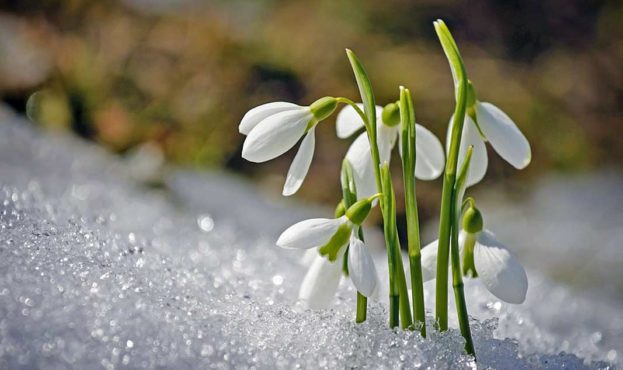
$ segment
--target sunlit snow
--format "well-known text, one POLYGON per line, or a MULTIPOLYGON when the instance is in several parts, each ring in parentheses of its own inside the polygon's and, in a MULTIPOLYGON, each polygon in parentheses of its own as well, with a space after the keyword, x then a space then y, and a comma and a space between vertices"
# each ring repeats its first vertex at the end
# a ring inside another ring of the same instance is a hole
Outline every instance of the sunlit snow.
MULTIPOLYGON (((287 225, 311 216, 330 217, 330 211, 301 206, 259 193, 252 185, 220 173, 199 174, 170 170, 165 176, 165 188, 149 188, 137 182, 130 165, 95 146, 70 137, 39 133, 21 118, 2 109, 0 123, 0 368, 27 369, 173 368, 178 369, 229 368, 289 369, 301 368, 470 368, 476 366, 472 358, 462 354, 463 339, 455 329, 443 334, 433 332, 426 340, 414 332, 388 330, 385 303, 371 303, 368 323, 354 325, 355 294, 348 280, 343 280, 332 310, 312 312, 296 303, 297 288, 306 270, 298 263, 302 253, 276 248, 273 241, 287 225)), ((530 283, 526 304, 516 306, 499 302, 476 281, 468 281, 466 288, 479 367, 510 369, 606 368, 618 364, 623 353, 623 310, 620 301, 554 283, 541 272, 547 263, 527 264, 530 283)), ((427 284, 427 306, 432 319, 434 284, 427 284)), ((382 251, 378 249, 377 266, 382 266, 382 251)), ((554 259, 552 249, 542 255, 554 259)), ((564 246, 557 249, 564 260, 564 246)))

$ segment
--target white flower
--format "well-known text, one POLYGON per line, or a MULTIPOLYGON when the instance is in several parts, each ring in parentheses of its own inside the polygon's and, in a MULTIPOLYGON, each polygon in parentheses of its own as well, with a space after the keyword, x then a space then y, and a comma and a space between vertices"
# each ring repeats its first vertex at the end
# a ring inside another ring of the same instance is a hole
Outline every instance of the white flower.
POLYGON ((376 289, 378 278, 372 257, 368 249, 363 242, 355 236, 355 225, 345 216, 333 219, 320 218, 305 220, 293 225, 283 232, 276 243, 278 247, 294 249, 309 249, 314 248, 317 252, 300 288, 299 297, 311 308, 316 309, 328 307, 337 289, 342 272, 344 254, 346 250, 345 245, 349 245, 348 267, 350 276, 357 290, 368 298, 373 295, 376 289))
POLYGON ((288 249, 308 249, 323 246, 336 234, 341 227, 347 227, 349 234, 353 226, 345 215, 338 218, 318 218, 303 220, 291 226, 281 234, 276 243, 277 246, 288 249))
POLYGON ((367 297, 371 297, 375 292, 377 287, 378 277, 372 256, 367 246, 358 238, 353 234, 351 237, 348 253, 348 269, 349 275, 354 285, 361 294, 367 297))
MULTIPOLYGON (((415 174, 418 179, 431 180, 436 178, 442 173, 445 163, 443 148, 439 140, 428 130, 416 123, 416 163, 415 174)), ((376 185, 370 147, 367 133, 363 131, 351 145, 346 155, 352 166, 358 195, 361 199, 376 193, 376 185)), ((401 136, 401 124, 391 126, 383 122, 382 114, 383 108, 376 105, 377 123, 377 140, 379 151, 380 163, 389 162, 392 150, 398 141, 398 146, 401 150, 400 140, 401 136)), ((353 107, 347 105, 337 116, 336 125, 337 137, 342 138, 347 138, 363 127, 364 123, 353 107)))
POLYGON ((264 162, 275 158, 283 154, 290 149, 305 135, 297 153, 289 169, 283 191, 284 196, 293 195, 300 187, 309 169, 314 152, 315 142, 315 125, 333 112, 337 104, 335 98, 327 97, 318 100, 309 106, 300 106, 292 103, 282 102, 267 103, 254 108, 245 114, 239 126, 239 132, 247 136, 243 144, 242 157, 252 162, 264 162))
MULTIPOLYGON (((468 270, 470 268, 466 264, 466 255, 472 254, 475 273, 483 282, 485 286, 493 295, 506 302, 516 304, 523 303, 527 294, 528 282, 525 270, 516 258, 504 245, 497 241, 494 234, 484 228, 482 231, 472 234, 462 230, 459 235, 459 245, 464 275, 474 275, 474 271, 468 270)), ((438 240, 436 240, 422 249, 422 265, 424 281, 436 279, 438 240)))
MULTIPOLYGON (((474 108, 475 115, 478 125, 467 115, 465 116, 458 162, 458 168, 461 168, 468 147, 473 144, 473 152, 466 186, 471 186, 481 181, 487 170, 488 161, 485 141, 489 142, 495 151, 506 161, 516 168, 521 169, 525 168, 531 161, 531 150, 529 142, 509 116, 500 109, 491 103, 476 101, 474 108)), ((452 129, 452 119, 451 117, 447 138, 447 149, 449 149, 450 133, 452 129)))
POLYGON ((304 278, 299 291, 299 299, 304 302, 307 307, 315 310, 329 307, 337 290, 342 274, 343 257, 345 253, 341 252, 336 261, 330 261, 323 256, 317 253, 316 254, 304 278))

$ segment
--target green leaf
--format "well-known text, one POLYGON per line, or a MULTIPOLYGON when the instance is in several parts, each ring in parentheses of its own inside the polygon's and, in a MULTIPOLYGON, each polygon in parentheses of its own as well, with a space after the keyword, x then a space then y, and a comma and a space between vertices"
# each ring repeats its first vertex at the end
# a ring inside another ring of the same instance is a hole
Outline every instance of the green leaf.
POLYGON ((366 71, 359 59, 350 49, 346 49, 346 52, 352 67, 357 84, 359 89, 362 102, 364 106, 364 111, 368 119, 368 125, 370 126, 367 130, 376 136, 376 115, 375 100, 371 84, 366 71))
POLYGON ((402 126, 402 159, 405 171, 404 176, 410 175, 414 176, 415 164, 415 119, 412 99, 409 90, 401 86, 400 89, 400 99, 399 103, 400 107, 400 118, 402 126))
POLYGON ((445 54, 449 62, 455 85, 458 85, 460 81, 465 79, 465 69, 463 61, 455 41, 445 23, 441 20, 434 21, 434 26, 439 39, 445 54))
POLYGON ((354 204, 357 200, 357 192, 353 174, 352 167, 350 163, 347 159, 344 159, 342 164, 341 177, 342 194, 344 202, 344 204, 347 209, 354 204))

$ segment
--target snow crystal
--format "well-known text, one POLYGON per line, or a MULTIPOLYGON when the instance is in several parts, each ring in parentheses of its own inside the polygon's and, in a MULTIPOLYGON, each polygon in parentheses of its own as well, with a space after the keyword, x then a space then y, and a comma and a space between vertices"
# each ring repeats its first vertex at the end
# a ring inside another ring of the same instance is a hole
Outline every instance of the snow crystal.
MULTIPOLYGON (((95 147, 73 138, 38 133, 19 117, 5 111, 0 116, 0 368, 18 369, 209 368, 374 368, 475 368, 475 359, 463 354, 463 340, 455 328, 441 334, 431 330, 427 340, 413 332, 387 329, 385 303, 371 301, 367 323, 354 324, 354 289, 343 281, 332 310, 308 311, 296 302, 297 287, 305 272, 298 263, 301 254, 274 247, 275 236, 288 224, 311 215, 321 215, 322 210, 290 205, 267 197, 241 181, 219 173, 199 174, 171 171, 161 189, 139 184, 127 164, 95 147)), ((616 365, 622 352, 623 312, 617 304, 585 297, 532 271, 527 304, 516 307, 499 302, 476 281, 466 282, 479 367, 508 369, 549 368, 608 368, 616 365)), ((433 294, 427 289, 428 304, 432 304, 433 294)))

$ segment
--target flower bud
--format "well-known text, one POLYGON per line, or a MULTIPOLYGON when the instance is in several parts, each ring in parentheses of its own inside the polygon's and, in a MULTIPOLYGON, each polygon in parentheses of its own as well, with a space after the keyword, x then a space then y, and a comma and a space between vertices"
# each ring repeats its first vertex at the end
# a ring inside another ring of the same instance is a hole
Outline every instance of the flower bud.
POLYGON ((317 121, 321 121, 325 119, 331 115, 335 110, 338 103, 336 98, 332 97, 324 97, 317 100, 310 105, 310 109, 314 117, 317 121))
POLYGON ((400 124, 401 119, 400 118, 400 113, 399 104, 395 103, 389 103, 383 108, 382 115, 382 120, 385 125, 392 127, 400 124))
POLYGON ((470 206, 465 212, 463 218, 463 229, 467 232, 471 234, 475 234, 482 231, 484 222, 481 214, 479 210, 473 206, 470 206))
POLYGON ((369 199, 363 199, 358 201, 348 208, 346 212, 346 216, 353 224, 357 225, 361 225, 368 215, 372 207, 372 199, 368 198, 369 199))

